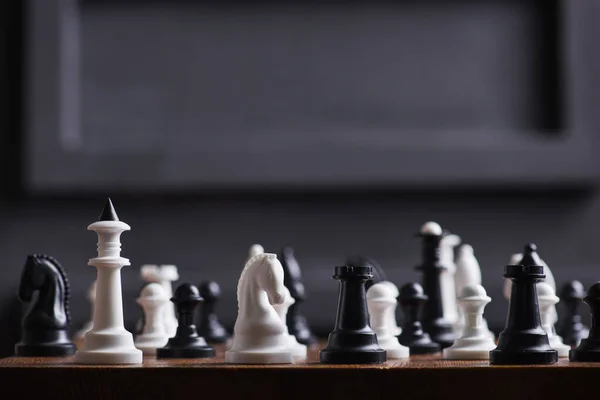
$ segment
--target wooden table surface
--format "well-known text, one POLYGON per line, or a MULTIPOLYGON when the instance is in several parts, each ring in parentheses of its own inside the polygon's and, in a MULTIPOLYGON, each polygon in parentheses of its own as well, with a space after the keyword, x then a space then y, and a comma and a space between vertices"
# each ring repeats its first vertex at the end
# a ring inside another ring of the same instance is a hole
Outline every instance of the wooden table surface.
POLYGON ((345 399, 413 398, 450 399, 476 398, 481 399, 586 399, 600 398, 600 363, 573 363, 561 358, 557 364, 545 366, 490 366, 487 361, 455 361, 443 360, 440 355, 412 357, 408 360, 392 360, 380 365, 325 365, 318 362, 318 347, 311 349, 308 360, 290 365, 232 365, 224 363, 224 349, 217 346, 217 357, 210 359, 184 359, 158 360, 153 357, 145 357, 143 364, 126 366, 75 365, 72 357, 60 358, 31 358, 13 357, 0 360, 0 399, 27 398, 96 399, 166 399, 185 396, 217 396, 223 399, 245 398, 278 399, 334 398, 345 399))

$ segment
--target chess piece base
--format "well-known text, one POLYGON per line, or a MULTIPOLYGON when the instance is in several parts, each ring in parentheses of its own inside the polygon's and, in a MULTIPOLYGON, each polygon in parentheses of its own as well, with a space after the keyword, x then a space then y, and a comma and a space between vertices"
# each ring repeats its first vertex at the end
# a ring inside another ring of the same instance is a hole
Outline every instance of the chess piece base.
POLYGON ((466 360, 487 360, 490 356, 490 351, 496 348, 494 341, 490 340, 487 331, 483 337, 479 336, 469 337, 457 339, 454 345, 443 350, 443 359, 466 360))
POLYGON ((410 349, 406 347, 402 346, 398 347, 385 348, 385 346, 384 349, 386 353, 386 358, 389 359, 404 359, 409 358, 410 354, 410 349))
POLYGON ((412 346, 406 346, 409 347, 410 355, 418 355, 433 354, 438 353, 442 351, 441 347, 435 342, 428 343, 416 344, 412 346))
POLYGON ((288 351, 261 352, 243 351, 226 351, 225 356, 225 362, 232 364, 291 364, 293 361, 293 357, 292 352, 288 351))
POLYGON ((135 347, 142 351, 144 355, 156 355, 157 348, 162 348, 167 344, 168 340, 167 338, 145 337, 141 335, 136 338, 135 343, 135 347))
POLYGON ((141 364, 143 360, 143 354, 141 350, 135 349, 122 351, 77 351, 75 354, 75 363, 82 364, 116 365, 127 364, 141 364))
POLYGON ((584 350, 572 349, 569 354, 569 360, 573 362, 600 362, 600 350, 584 350))
POLYGON ((326 364, 377 364, 385 362, 387 358, 385 350, 381 349, 352 351, 346 350, 335 350, 325 349, 320 352, 320 362, 326 364))
POLYGON ((496 349, 490 352, 489 356, 490 364, 497 365, 516 365, 539 364, 543 365, 548 364, 555 364, 558 360, 558 354, 556 350, 525 351, 515 352, 508 352, 496 349))
POLYGON ((215 357, 216 353, 215 349, 209 346, 199 347, 168 347, 157 348, 156 353, 157 358, 211 358, 215 357))
POLYGON ((137 349, 134 345, 133 337, 130 332, 123 329, 118 331, 91 331, 86 334, 84 340, 83 348, 75 353, 75 363, 82 364, 140 364, 143 358, 143 354, 141 350, 137 349))
POLYGON ((75 345, 71 343, 55 344, 34 344, 18 343, 15 347, 15 355, 21 357, 60 357, 69 356, 75 354, 76 349, 75 345))
POLYGON ((549 339, 550 347, 557 351, 558 355, 558 357, 564 358, 569 356, 569 351, 570 353, 571 347, 569 346, 564 344, 558 336, 555 336, 549 339))

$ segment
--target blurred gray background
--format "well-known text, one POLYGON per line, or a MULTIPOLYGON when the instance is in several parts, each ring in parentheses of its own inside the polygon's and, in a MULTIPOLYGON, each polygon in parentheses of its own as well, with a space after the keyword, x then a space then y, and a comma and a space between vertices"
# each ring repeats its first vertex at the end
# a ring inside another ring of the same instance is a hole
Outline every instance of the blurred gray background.
POLYGON ((67 270, 72 287, 74 331, 91 317, 85 293, 96 275, 86 261, 96 255, 96 235, 85 228, 98 217, 107 196, 111 196, 119 217, 133 228, 122 236, 122 255, 133 263, 123 271, 125 317, 130 327, 140 315, 135 300, 140 286, 139 267, 145 263, 178 265, 182 282, 218 281, 224 292, 218 311, 227 327, 234 325, 236 309, 235 287, 250 244, 260 243, 271 253, 288 244, 295 248, 309 296, 304 308, 314 332, 324 336, 333 328, 338 288, 330 273, 350 255, 360 253, 376 258, 397 286, 421 279, 415 270, 421 250, 415 234, 423 223, 433 219, 474 247, 482 268, 483 282, 492 300, 485 313, 493 331, 502 330, 508 305, 501 295, 503 266, 528 242, 535 242, 560 286, 573 278, 588 286, 599 280, 596 240, 600 211, 598 184, 600 57, 598 53, 600 6, 595 0, 484 1, 325 1, 233 2, 137 0, 121 1, 34 0, 1 2, 0 113, 0 322, 0 356, 10 355, 19 335, 21 308, 15 293, 27 253, 47 253, 57 258, 67 270))

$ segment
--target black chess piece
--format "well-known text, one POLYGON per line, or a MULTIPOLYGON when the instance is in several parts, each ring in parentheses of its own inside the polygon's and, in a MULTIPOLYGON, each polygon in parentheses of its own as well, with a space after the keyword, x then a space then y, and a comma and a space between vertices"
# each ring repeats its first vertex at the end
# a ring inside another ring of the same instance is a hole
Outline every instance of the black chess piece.
POLYGON ((304 285, 302 281, 300 267, 295 257, 293 248, 288 246, 282 249, 278 258, 282 265, 284 273, 284 284, 290 292, 290 296, 296 301, 289 307, 286 319, 286 324, 291 335, 295 336, 298 342, 302 344, 309 345, 316 343, 317 339, 312 333, 305 317, 301 312, 301 306, 307 297, 304 285))
POLYGON ((505 267, 504 277, 512 280, 512 285, 508 316, 506 326, 499 336, 497 348, 490 352, 490 363, 502 365, 529 364, 552 364, 558 361, 558 352, 550 347, 548 337, 541 325, 536 283, 545 278, 542 264, 536 252, 536 245, 528 244, 525 248, 523 257, 519 265, 509 265, 505 267))
POLYGON ((590 308, 591 312, 591 325, 588 337, 581 340, 581 342, 577 348, 570 351, 569 358, 570 361, 588 362, 600 362, 600 328, 597 317, 600 310, 600 282, 597 282, 589 288, 587 295, 583 300, 590 308))
POLYGON ((423 273, 423 287, 428 299, 424 306, 422 322, 424 330, 428 333, 433 341, 439 344, 443 348, 451 346, 454 342, 455 338, 452 324, 444 318, 441 289, 441 272, 447 268, 440 263, 440 242, 443 236, 442 228, 436 223, 430 222, 423 225, 419 234, 422 240, 422 263, 415 268, 423 273))
POLYGON ((558 334, 563 338, 563 342, 568 345, 577 346, 580 344, 581 340, 587 337, 589 333, 589 329, 582 324, 579 309, 580 304, 585 295, 584 285, 580 282, 575 280, 565 284, 562 289, 560 297, 566 311, 561 327, 558 334))
POLYGON ((178 325, 176 333, 174 337, 170 339, 165 347, 157 349, 157 358, 207 358, 214 357, 216 353, 214 347, 208 346, 204 338, 198 335, 196 327, 194 324, 194 312, 196 308, 203 300, 195 286, 190 284, 185 283, 178 286, 171 300, 175 305, 178 318, 178 325))
POLYGON ((200 311, 200 322, 198 328, 198 335, 203 336, 208 343, 225 343, 229 337, 228 333, 219 320, 215 311, 216 305, 221 295, 221 290, 219 284, 213 281, 208 281, 200 284, 199 286, 200 296, 205 300, 200 311))
POLYGON ((386 361, 386 352, 379 347, 376 335, 369 326, 369 317, 367 307, 365 282, 373 277, 372 267, 337 266, 334 270, 333 278, 340 281, 341 286, 338 301, 335 330, 330 334, 327 347, 320 352, 320 362, 328 364, 369 364, 382 363, 386 361))
POLYGON ((423 331, 420 319, 420 315, 427 298, 421 285, 417 283, 409 283, 402 286, 400 290, 399 300, 404 316, 404 325, 402 328, 402 332, 398 338, 400 343, 405 346, 410 348, 410 355, 425 354, 429 354, 441 352, 441 348, 439 344, 432 341, 429 335, 423 331))
POLYGON ((374 284, 382 282, 388 280, 384 270, 379 263, 375 260, 367 256, 361 255, 353 255, 346 260, 346 265, 351 266, 371 266, 373 274, 373 279, 367 281, 365 285, 367 290, 374 284))
POLYGON ((65 271, 56 259, 42 254, 34 254, 28 256, 22 273, 18 296, 24 304, 32 301, 34 292, 38 292, 37 297, 22 321, 22 333, 21 342, 15 345, 15 355, 25 357, 56 357, 72 355, 75 351, 75 346, 69 339, 67 333, 70 323, 69 302, 70 298, 69 285, 65 271))

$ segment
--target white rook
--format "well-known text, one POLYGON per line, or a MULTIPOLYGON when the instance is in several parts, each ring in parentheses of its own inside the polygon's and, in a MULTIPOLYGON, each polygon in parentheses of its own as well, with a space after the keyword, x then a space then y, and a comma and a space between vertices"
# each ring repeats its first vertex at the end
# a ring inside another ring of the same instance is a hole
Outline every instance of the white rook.
POLYGON ((98 256, 89 260, 88 265, 96 267, 97 271, 96 290, 96 296, 94 307, 93 327, 85 336, 82 349, 76 353, 74 362, 84 364, 138 364, 142 362, 142 352, 135 347, 132 334, 124 328, 121 277, 121 267, 130 265, 129 260, 120 256, 121 247, 120 236, 124 231, 131 230, 130 226, 119 220, 109 198, 98 221, 88 226, 88 230, 94 230, 98 236, 98 256))

